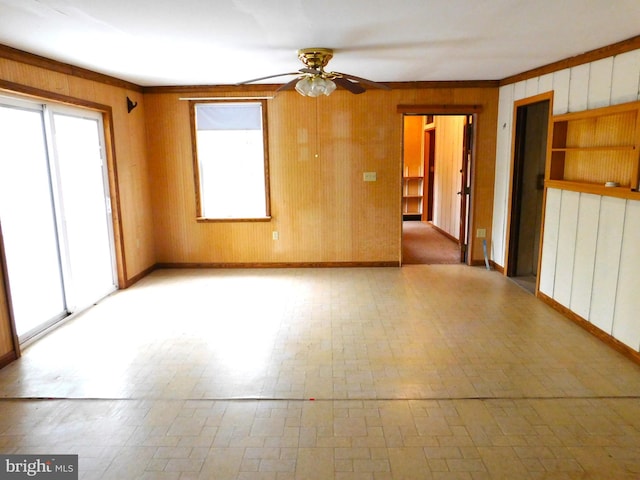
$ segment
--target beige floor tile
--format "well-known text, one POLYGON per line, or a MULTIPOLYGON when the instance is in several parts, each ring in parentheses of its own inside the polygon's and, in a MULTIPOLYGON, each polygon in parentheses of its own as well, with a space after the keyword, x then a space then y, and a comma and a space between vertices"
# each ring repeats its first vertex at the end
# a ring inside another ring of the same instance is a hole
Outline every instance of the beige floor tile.
POLYGON ((118 292, 26 349, 22 358, 0 371, 0 452, 5 453, 78 453, 81 479, 260 480, 539 479, 628 479, 640 477, 640 368, 495 272, 462 266, 444 265, 395 268, 239 270, 157 270, 128 290, 118 292))

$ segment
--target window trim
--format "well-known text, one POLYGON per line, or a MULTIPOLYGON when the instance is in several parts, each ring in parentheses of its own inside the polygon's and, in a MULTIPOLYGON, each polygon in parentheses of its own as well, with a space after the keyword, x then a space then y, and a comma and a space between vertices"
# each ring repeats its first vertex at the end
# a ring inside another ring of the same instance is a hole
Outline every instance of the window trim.
POLYGON ((194 178, 196 202, 196 220, 200 223, 245 222, 266 222, 271 221, 270 187, 269 155, 268 140, 267 107, 267 100, 258 98, 254 99, 235 99, 229 96, 229 99, 219 100, 189 100, 189 107, 193 161, 194 178), (243 217, 231 218, 223 218, 207 217, 203 216, 201 194, 200 163, 198 157, 196 113, 196 106, 206 104, 215 104, 218 103, 261 103, 263 147, 265 190, 265 216, 244 218, 243 217))

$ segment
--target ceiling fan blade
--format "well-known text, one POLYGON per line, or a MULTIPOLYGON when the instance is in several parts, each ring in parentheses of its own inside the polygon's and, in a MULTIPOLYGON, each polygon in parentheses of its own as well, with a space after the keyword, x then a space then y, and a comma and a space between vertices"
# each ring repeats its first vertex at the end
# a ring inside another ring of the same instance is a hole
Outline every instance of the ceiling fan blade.
POLYGON ((297 77, 283 85, 276 90, 276 94, 282 91, 284 91, 293 89, 301 77, 297 77))
POLYGON ((367 90, 363 86, 358 83, 355 83, 343 77, 336 77, 332 79, 337 85, 349 91, 354 94, 360 94, 365 92, 367 90))
POLYGON ((390 87, 381 83, 376 82, 360 77, 354 75, 337 72, 332 72, 341 76, 346 79, 353 80, 359 83, 362 83, 369 86, 386 90, 390 90, 390 87))
POLYGON ((268 79, 273 78, 284 76, 295 75, 299 75, 300 72, 293 72, 289 73, 284 73, 278 74, 262 77, 256 78, 249 80, 244 81, 234 84, 237 85, 242 85, 268 79))

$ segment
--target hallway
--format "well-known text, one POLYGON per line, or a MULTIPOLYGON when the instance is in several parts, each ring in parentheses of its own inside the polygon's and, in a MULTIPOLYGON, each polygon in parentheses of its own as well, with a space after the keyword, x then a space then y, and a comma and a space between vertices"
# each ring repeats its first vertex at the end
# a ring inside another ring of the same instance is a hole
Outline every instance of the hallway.
POLYGON ((429 223, 420 221, 403 221, 402 248, 402 265, 419 264, 425 265, 446 264, 459 264, 461 258, 460 247, 458 243, 438 231, 434 226, 429 223))
POLYGON ((211 270, 158 270, 127 290, 119 291, 24 350, 22 358, 0 371, 0 450, 4 453, 36 453, 79 454, 81 479, 238 479, 300 480, 463 479, 596 479, 637 478, 640 473, 640 368, 496 272, 459 265, 412 266, 399 268, 211 270))

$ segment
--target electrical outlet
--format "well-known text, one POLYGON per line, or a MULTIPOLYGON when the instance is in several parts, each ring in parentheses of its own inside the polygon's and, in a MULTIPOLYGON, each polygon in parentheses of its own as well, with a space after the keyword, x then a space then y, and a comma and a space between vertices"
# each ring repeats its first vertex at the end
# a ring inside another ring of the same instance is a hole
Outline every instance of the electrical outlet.
POLYGON ((272 239, 275 240, 279 240, 279 232, 277 231, 273 231, 272 234, 272 239))
POLYGON ((486 238, 486 229, 482 228, 478 228, 480 229, 477 229, 476 238, 486 238))

